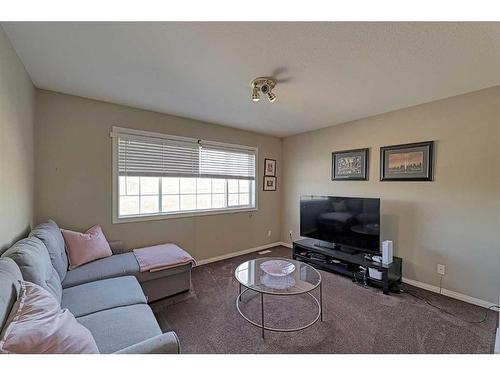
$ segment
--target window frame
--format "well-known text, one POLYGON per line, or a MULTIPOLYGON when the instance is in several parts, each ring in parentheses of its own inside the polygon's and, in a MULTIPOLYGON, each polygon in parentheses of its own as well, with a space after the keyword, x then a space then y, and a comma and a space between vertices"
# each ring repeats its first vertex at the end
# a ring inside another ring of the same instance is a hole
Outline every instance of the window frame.
MULTIPOLYGON (((246 206, 193 210, 170 213, 161 212, 157 213, 140 214, 131 216, 119 217, 119 201, 120 197, 119 184, 118 161, 118 139, 120 135, 135 135, 181 141, 197 142, 197 139, 155 132, 145 131, 128 128, 113 126, 110 135, 112 139, 112 224, 161 220, 179 218, 214 215, 248 212, 258 211, 259 171, 259 165, 258 148, 244 145, 240 145, 204 140, 203 143, 217 146, 243 149, 255 152, 255 177, 253 185, 254 201, 254 206, 246 206)), ((162 195, 160 190, 159 200, 159 204, 161 204, 162 195)), ((253 193, 251 187, 249 194, 253 193)))

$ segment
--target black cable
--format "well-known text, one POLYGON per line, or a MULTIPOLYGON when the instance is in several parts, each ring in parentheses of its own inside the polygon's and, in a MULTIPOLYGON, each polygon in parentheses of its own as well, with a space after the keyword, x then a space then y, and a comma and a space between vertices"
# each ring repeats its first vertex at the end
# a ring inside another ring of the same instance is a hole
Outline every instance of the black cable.
POLYGON ((500 308, 500 306, 498 305, 492 305, 486 309, 484 316, 481 320, 477 321, 470 321, 463 319, 459 316, 443 308, 432 303, 427 299, 425 297, 419 296, 415 291, 407 290, 403 290, 402 288, 401 292, 406 293, 418 299, 423 301, 427 304, 439 310, 440 311, 460 319, 461 320, 467 323, 476 324, 482 323, 486 321, 488 312, 494 308, 500 308))

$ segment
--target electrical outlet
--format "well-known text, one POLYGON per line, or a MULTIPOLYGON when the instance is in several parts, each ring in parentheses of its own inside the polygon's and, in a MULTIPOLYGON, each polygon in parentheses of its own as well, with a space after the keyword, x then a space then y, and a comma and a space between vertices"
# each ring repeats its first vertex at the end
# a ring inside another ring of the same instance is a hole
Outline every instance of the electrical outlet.
POLYGON ((293 233, 293 231, 291 230, 289 230, 289 236, 292 237, 293 233))
POLYGON ((437 273, 441 275, 445 275, 445 265, 441 264, 437 264, 437 273))
POLYGON ((271 237, 272 233, 271 229, 270 231, 269 229, 267 235, 269 237, 271 237))

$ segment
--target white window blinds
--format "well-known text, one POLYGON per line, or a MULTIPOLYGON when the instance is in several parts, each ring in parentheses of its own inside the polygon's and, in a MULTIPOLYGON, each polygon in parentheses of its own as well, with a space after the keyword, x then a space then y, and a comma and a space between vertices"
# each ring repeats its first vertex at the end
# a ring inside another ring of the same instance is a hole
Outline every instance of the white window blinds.
POLYGON ((202 144, 200 151, 200 176, 204 177, 233 179, 233 178, 255 180, 255 151, 226 147, 202 144))
POLYGON ((244 146, 215 144, 207 141, 199 141, 195 139, 177 138, 168 139, 163 135, 157 138, 153 136, 145 136, 120 132, 113 132, 118 139, 118 171, 120 176, 151 176, 174 177, 202 177, 255 180, 255 164, 256 150, 244 146))
POLYGON ((145 137, 129 136, 121 134, 118 137, 118 163, 119 175, 138 176, 182 176, 186 177, 198 175, 199 167, 199 147, 197 143, 175 141, 164 139, 157 139, 150 137, 145 137))

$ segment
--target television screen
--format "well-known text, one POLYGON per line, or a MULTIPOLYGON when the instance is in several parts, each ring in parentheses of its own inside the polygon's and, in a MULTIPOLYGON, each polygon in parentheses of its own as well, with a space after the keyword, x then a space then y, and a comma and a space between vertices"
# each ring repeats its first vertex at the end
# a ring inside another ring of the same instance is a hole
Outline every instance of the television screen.
POLYGON ((359 198, 324 196, 303 196, 300 203, 300 235, 326 242, 339 246, 372 253, 380 253, 380 198, 359 198))

